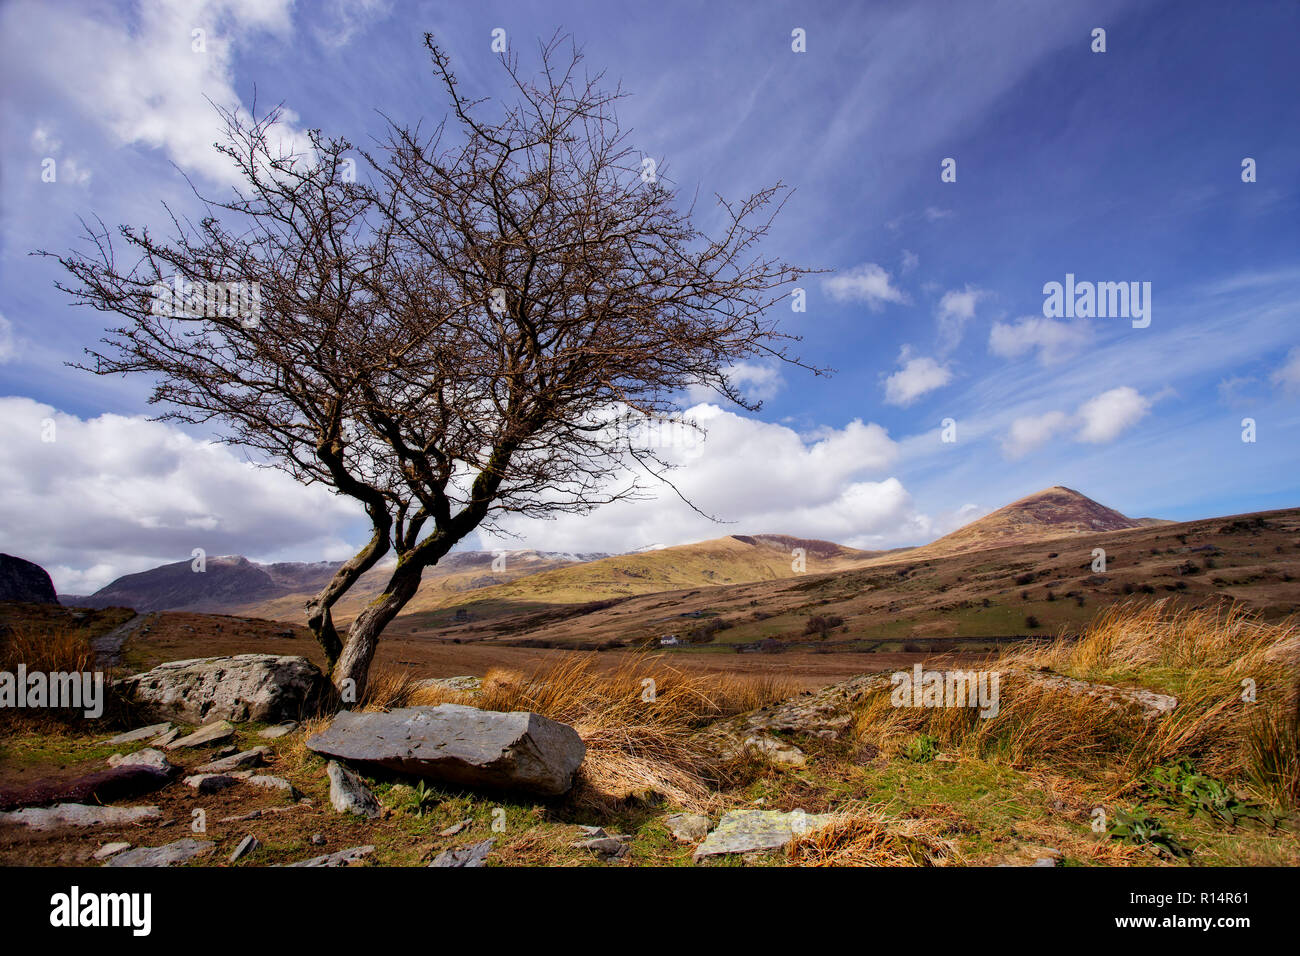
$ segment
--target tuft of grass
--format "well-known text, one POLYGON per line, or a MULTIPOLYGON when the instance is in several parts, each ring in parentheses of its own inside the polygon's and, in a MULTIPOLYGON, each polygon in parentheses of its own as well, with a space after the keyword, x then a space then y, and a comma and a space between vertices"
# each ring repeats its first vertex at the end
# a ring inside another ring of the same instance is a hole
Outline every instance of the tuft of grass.
POLYGON ((591 657, 574 655, 530 674, 500 669, 490 671, 475 694, 438 687, 423 688, 413 695, 414 704, 463 703, 494 711, 531 711, 573 726, 588 747, 576 799, 603 808, 634 797, 662 796, 685 808, 705 811, 717 801, 715 782, 727 772, 716 755, 690 733, 707 721, 748 711, 797 694, 796 685, 767 677, 758 680, 734 675, 691 675, 641 655, 629 656, 614 672, 598 672, 591 657))
POLYGON ((1294 709, 1274 705, 1259 711, 1249 725, 1246 743, 1246 775, 1258 792, 1285 808, 1300 807, 1300 724, 1294 709))
POLYGON ((963 862, 951 842, 940 837, 932 820, 891 820, 865 806, 841 811, 826 825, 796 837, 787 848, 789 863, 800 866, 939 866, 957 864, 963 862))
POLYGON ((1248 782, 1286 811, 1295 807, 1300 776, 1295 730, 1300 689, 1300 626, 1294 618, 1268 623, 1240 607, 1188 608, 1163 601, 1121 604, 1105 610, 1082 635, 1010 650, 986 666, 1002 675, 998 715, 983 719, 974 708, 894 708, 885 689, 862 704, 854 722, 859 736, 898 752, 900 741, 931 734, 945 750, 963 750, 971 756, 1002 758, 1019 767, 1049 767, 1060 772, 1110 776, 1119 791, 1133 789, 1155 767, 1189 759, 1205 774, 1226 781, 1248 782), (1135 710, 1109 707, 1095 698, 1027 679, 1026 672, 1048 670, 1079 679, 1115 685, 1134 685, 1178 696, 1178 706, 1167 716, 1151 720, 1135 710))

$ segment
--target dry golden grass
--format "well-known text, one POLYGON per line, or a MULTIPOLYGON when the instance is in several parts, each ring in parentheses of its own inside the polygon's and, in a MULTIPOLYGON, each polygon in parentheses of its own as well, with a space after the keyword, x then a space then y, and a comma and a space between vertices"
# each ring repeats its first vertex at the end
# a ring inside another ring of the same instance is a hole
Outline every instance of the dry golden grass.
POLYGON ((687 808, 705 810, 718 799, 710 785, 720 771, 716 755, 696 741, 691 732, 706 721, 753 709, 795 695, 797 688, 770 677, 753 680, 742 676, 687 674, 647 658, 630 656, 614 672, 600 673, 589 656, 573 656, 530 674, 501 670, 489 671, 477 693, 437 687, 418 689, 410 699, 415 704, 463 703, 495 711, 531 711, 574 727, 588 747, 576 799, 601 805, 654 791, 687 808))
POLYGON ((91 671, 94 666, 94 654, 89 641, 82 631, 63 628, 45 628, 27 625, 17 625, 4 629, 0 636, 0 670, 15 671, 19 664, 24 664, 29 672, 70 672, 91 671))
POLYGON ((1121 605, 1105 610, 1077 640, 1066 639, 1008 652, 987 667, 1001 673, 1000 709, 995 717, 980 718, 974 708, 894 708, 885 690, 861 707, 855 724, 860 735, 897 751, 919 732, 933 735, 941 746, 980 756, 999 755, 1020 767, 1049 764, 1060 769, 1102 772, 1121 782, 1137 780, 1154 766, 1182 758, 1192 758, 1203 771, 1225 779, 1248 781, 1282 806, 1295 806, 1300 781, 1295 732, 1300 693, 1300 628, 1295 619, 1266 623, 1240 607, 1190 609, 1163 602, 1121 605), (1112 684, 1143 686, 1178 696, 1178 705, 1170 716, 1147 720, 1138 712, 1110 708, 1093 698, 1029 681, 1022 673, 1043 668, 1080 679, 1112 684), (1254 688, 1255 703, 1242 699, 1245 688, 1254 688))
MULTIPOLYGON (((27 672, 62 673, 91 672, 95 670, 95 654, 85 633, 77 629, 20 624, 0 629, 0 670, 15 673, 21 663, 27 672)), ((83 712, 78 710, 2 708, 0 712, 0 722, 31 727, 75 724, 83 721, 83 712)), ((110 718, 120 710, 122 702, 110 690, 111 677, 105 674, 105 703, 110 718)))
POLYGON ((951 842, 940 837, 935 829, 936 821, 921 819, 892 820, 867 807, 855 807, 842 810, 826 825, 795 838, 787 848, 789 863, 799 866, 930 866, 958 865, 963 862, 951 842))

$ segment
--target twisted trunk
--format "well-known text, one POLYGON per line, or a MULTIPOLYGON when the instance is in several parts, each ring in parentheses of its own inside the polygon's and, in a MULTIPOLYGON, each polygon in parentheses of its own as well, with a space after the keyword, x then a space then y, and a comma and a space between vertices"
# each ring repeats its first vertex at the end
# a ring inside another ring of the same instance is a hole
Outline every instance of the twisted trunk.
POLYGON ((374 534, 366 546, 341 567, 327 585, 312 599, 306 603, 307 625, 324 651, 328 668, 333 668, 343 649, 343 645, 332 620, 331 608, 355 583, 362 575, 373 567, 387 552, 390 547, 388 529, 376 527, 374 534))
POLYGON ((362 702, 365 695, 370 668, 382 631, 417 592, 426 562, 416 561, 400 561, 382 594, 362 610, 349 629, 347 639, 333 667, 331 678, 344 706, 362 702))

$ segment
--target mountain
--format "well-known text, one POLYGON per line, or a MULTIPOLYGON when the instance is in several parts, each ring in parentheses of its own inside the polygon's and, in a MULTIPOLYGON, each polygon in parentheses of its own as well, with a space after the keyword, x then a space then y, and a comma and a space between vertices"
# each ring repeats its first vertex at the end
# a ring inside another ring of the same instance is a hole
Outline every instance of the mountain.
POLYGON ((6 554, 0 554, 0 601, 51 604, 59 603, 51 580, 47 572, 40 566, 24 559, 6 554))
POLYGON ((1163 523, 1158 519, 1132 519, 1068 487, 1054 486, 1013 502, 913 552, 913 556, 950 554, 1079 534, 1126 530, 1163 523))
MULTIPOLYGON (((187 560, 120 577, 90 596, 64 595, 64 603, 93 608, 124 606, 140 611, 174 610, 251 615, 298 620, 302 614, 302 604, 330 580, 343 562, 288 562, 261 564, 239 555, 208 557, 203 572, 197 572, 187 560)), ((605 557, 604 553, 582 554, 555 553, 522 550, 504 552, 503 562, 496 552, 469 551, 452 553, 426 572, 422 588, 455 592, 502 583, 529 574, 605 557)), ((381 563, 359 579, 348 597, 360 603, 373 599, 382 587, 392 566, 392 560, 381 563)))
MULTIPOLYGON (((1022 498, 924 547, 886 552, 861 551, 827 541, 776 534, 738 534, 701 542, 620 555, 543 552, 534 550, 455 552, 425 573, 420 589, 403 610, 403 616, 439 613, 432 620, 484 620, 517 613, 673 591, 754 583, 880 564, 901 558, 922 559, 1045 540, 1066 535, 1089 534, 1160 525, 1159 519, 1131 519, 1070 489, 1058 486, 1022 498), (795 567, 795 549, 803 550, 803 569, 795 567)), ((127 606, 140 610, 179 610, 228 614, 299 622, 305 602, 322 588, 341 564, 334 562, 258 564, 240 556, 209 558, 205 573, 195 573, 186 561, 123 577, 87 598, 64 597, 65 603, 88 607, 127 606)), ((382 591, 392 566, 391 559, 366 573, 333 609, 339 623, 353 617, 382 591)))

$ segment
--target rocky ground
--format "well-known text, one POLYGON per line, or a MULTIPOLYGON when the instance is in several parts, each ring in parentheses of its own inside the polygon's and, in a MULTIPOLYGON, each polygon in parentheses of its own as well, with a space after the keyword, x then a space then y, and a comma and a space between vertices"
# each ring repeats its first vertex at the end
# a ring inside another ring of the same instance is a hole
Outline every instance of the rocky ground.
MULTIPOLYGON (((908 713, 888 707, 889 675, 864 675, 814 692, 751 690, 756 707, 712 703, 712 718, 681 703, 699 700, 706 685, 660 675, 659 700, 644 706, 638 674, 621 681, 582 671, 414 682, 370 701, 363 711, 299 722, 289 715, 320 691, 299 658, 230 658, 156 670, 127 684, 138 710, 116 712, 117 727, 13 723, 0 746, 0 865, 212 866, 747 865, 1300 865, 1295 811, 1232 769, 1235 755, 1218 743, 1237 725, 1219 722, 1188 750, 1168 749, 1173 730, 1184 742, 1214 715, 1196 681, 1097 679, 1064 661, 1005 661, 1003 715, 987 724, 949 712, 908 713), (144 719, 147 708, 188 718, 144 719), (1126 765, 1140 751, 1151 759, 1126 765)), ((1273 630, 1232 652, 1268 685, 1261 665, 1294 652, 1294 632, 1273 630)))

